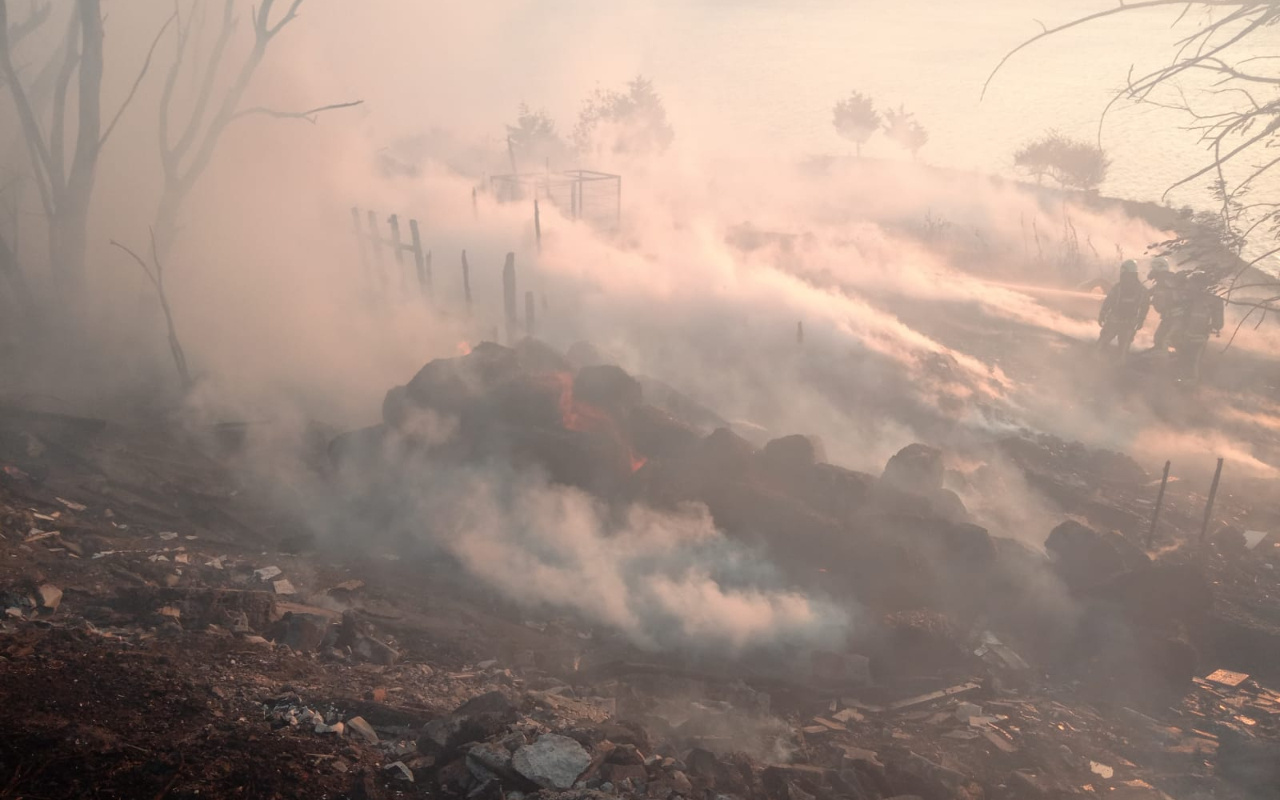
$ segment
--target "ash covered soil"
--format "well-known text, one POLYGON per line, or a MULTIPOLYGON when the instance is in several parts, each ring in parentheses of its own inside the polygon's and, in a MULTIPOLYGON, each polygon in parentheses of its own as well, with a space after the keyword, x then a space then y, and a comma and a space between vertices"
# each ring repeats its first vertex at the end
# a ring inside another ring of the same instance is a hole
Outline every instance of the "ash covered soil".
POLYGON ((125 424, 11 407, 0 414, 0 796, 38 798, 587 797, 829 799, 926 798, 1266 798, 1280 782, 1280 601, 1276 575, 1280 538, 1280 498, 1273 481, 1237 481, 1218 495, 1207 541, 1199 541, 1207 484, 1170 483, 1155 541, 1145 541, 1159 480, 1128 457, 1039 434, 992 436, 956 454, 912 444, 875 476, 826 463, 820 443, 800 435, 752 444, 678 391, 641 383, 582 348, 564 355, 529 339, 512 349, 485 343, 463 358, 437 360, 387 396, 381 425, 336 436, 316 433, 298 458, 306 477, 276 484, 245 465, 260 457, 243 429, 125 424), (773 585, 847 610, 849 623, 832 636, 724 645, 713 630, 677 625, 625 630, 572 603, 531 602, 523 592, 484 578, 484 554, 457 544, 468 515, 439 497, 461 491, 440 475, 495 464, 589 498, 608 525, 636 503, 671 515, 704 506, 717 531, 773 566, 773 585), (960 498, 1005 492, 1011 480, 1035 493, 1056 518, 1017 540, 993 535, 960 498), (952 469, 954 459, 1003 469, 952 469))

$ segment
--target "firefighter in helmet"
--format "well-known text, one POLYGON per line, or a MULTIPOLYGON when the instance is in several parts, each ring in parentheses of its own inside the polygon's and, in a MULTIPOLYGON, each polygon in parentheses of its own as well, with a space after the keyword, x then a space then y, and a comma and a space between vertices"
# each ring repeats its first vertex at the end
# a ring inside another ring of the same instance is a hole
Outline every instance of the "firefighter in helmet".
POLYGON ((1122 262, 1119 280, 1106 295, 1098 319, 1101 329, 1098 345, 1099 349, 1107 347, 1113 339, 1117 341, 1122 359, 1126 358, 1136 333, 1144 324, 1150 308, 1151 299, 1148 291, 1138 276, 1138 267, 1136 261, 1129 259, 1122 262))
POLYGON ((1207 272, 1195 271, 1187 276, 1186 285, 1179 304, 1175 322, 1169 336, 1169 342, 1174 349, 1178 380, 1198 381, 1200 372, 1200 364, 1210 336, 1218 336, 1224 326, 1225 306, 1223 299, 1213 292, 1213 280, 1207 272))
POLYGON ((1171 271, 1169 261, 1163 257, 1157 257, 1152 261, 1148 275, 1152 285, 1150 292, 1151 306, 1160 316, 1160 321, 1154 334, 1154 351, 1167 353, 1169 344, 1169 336, 1175 325, 1185 281, 1185 273, 1178 273, 1171 271))

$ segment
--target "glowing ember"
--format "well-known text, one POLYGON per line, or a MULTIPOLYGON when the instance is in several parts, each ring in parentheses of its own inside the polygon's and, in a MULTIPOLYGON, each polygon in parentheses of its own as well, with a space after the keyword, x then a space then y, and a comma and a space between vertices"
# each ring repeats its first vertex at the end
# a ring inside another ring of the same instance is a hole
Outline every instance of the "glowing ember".
MULTIPOLYGON (((625 444, 624 436, 614 421, 602 410, 590 404, 576 400, 573 393, 573 376, 568 373, 555 373, 554 378, 560 389, 559 408, 562 426, 567 430, 582 432, 605 432, 625 444)), ((647 463, 647 459, 635 453, 628 444, 627 448, 631 472, 637 472, 647 463)))
POLYGON ((471 353, 472 349, 468 342, 464 341, 457 342, 456 348, 459 355, 468 355, 471 353))

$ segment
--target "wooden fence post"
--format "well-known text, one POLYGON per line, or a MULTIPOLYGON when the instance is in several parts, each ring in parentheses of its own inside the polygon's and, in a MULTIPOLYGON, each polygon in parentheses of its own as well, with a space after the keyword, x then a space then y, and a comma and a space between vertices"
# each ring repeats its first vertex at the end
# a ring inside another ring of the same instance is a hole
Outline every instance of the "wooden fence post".
POLYGON ((465 306, 467 314, 470 317, 472 313, 472 296, 469 275, 469 267, 466 250, 462 250, 461 258, 462 276, 465 306))
POLYGON ((402 290, 407 290, 408 282, 407 272, 403 269, 404 264, 403 247, 397 214, 391 214, 388 219, 388 223, 391 231, 391 241, 394 259, 401 277, 402 290))
POLYGON ((1205 540, 1210 522, 1218 488, 1224 461, 1224 458, 1218 458, 1215 473, 1212 482, 1209 495, 1207 500, 1200 538, 1200 543, 1203 544, 1205 540))
POLYGON ((525 296, 525 333, 527 337, 533 337, 535 333, 535 312, 534 291, 526 291, 525 296))
POLYGON ((1154 540, 1155 534, 1164 496, 1166 491, 1171 465, 1171 461, 1167 460, 1163 470, 1163 476, 1156 500, 1151 524, 1146 538, 1145 547, 1150 549, 1154 540))
POLYGON ((798 321, 796 329, 796 340, 797 344, 802 346, 804 343, 804 330, 802 321, 798 321))
POLYGON ((420 287, 425 296, 433 298, 433 285, 429 253, 424 255, 422 247, 418 222, 415 218, 410 220, 411 245, 414 256, 420 287))
POLYGON ((512 346, 518 325, 517 312, 517 295, 515 261, 515 253, 509 252, 506 256, 503 272, 504 304, 505 314, 506 336, 507 344, 512 346))
POLYGON ((473 186, 471 194, 473 216, 473 220, 478 219, 478 210, 477 189, 473 186))
POLYGON ((537 251, 541 255, 541 243, 542 239, 540 221, 540 212, 538 199, 535 196, 534 203, 534 220, 537 251))

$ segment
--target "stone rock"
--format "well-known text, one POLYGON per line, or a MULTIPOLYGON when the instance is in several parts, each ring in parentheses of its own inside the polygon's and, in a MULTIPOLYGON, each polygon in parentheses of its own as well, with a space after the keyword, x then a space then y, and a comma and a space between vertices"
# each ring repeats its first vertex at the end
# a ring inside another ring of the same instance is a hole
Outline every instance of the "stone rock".
POLYGON ((392 774, 395 779, 412 783, 415 781, 413 773, 403 761, 394 761, 383 768, 388 772, 392 774))
POLYGON ((1067 520, 1053 529, 1044 544, 1057 570, 1069 587, 1077 591, 1087 591, 1105 583, 1119 574, 1149 564, 1147 556, 1120 535, 1103 535, 1073 520, 1067 520))
POLYGON ((392 666, 398 661, 399 655, 398 651, 386 644, 366 635, 359 635, 352 647, 353 653, 365 661, 384 666, 392 666))
POLYGON ((321 614, 286 612, 279 624, 279 633, 273 638, 276 643, 286 645, 295 651, 303 653, 315 652, 319 650, 329 632, 330 620, 321 614))
POLYGON ((627 780, 637 783, 646 782, 648 773, 645 767, 641 765, 605 764, 602 770, 602 775, 610 782, 617 784, 627 780))
POLYGON ((498 691, 489 691, 472 698, 462 704, 454 710, 453 715, 459 717, 470 718, 482 715, 496 717, 505 724, 509 724, 517 719, 519 715, 519 711, 513 703, 502 693, 498 691))
POLYGON ((378 735, 371 725, 362 717, 357 716, 346 720, 346 727, 353 733, 364 739, 367 743, 372 744, 378 743, 379 739, 378 735))
POLYGON ((698 435, 693 429, 667 412, 649 405, 641 405, 632 410, 626 421, 626 429, 637 453, 646 458, 669 458, 681 456, 693 450, 698 443, 698 435))
POLYGON ((573 786, 579 776, 590 764, 591 758, 585 749, 573 739, 555 734, 544 734, 535 743, 519 748, 512 757, 512 766, 521 775, 536 784, 547 789, 567 790, 573 786))
POLYGON ((942 452, 936 448, 917 443, 906 446, 887 462, 882 478, 882 482, 902 490, 927 495, 937 492, 943 488, 945 470, 942 459, 942 452))
POLYGON ((466 743, 485 740, 501 732, 519 717, 519 710, 500 692, 492 691, 473 698, 460 706, 450 715, 432 720, 423 728, 423 734, 418 741, 418 751, 432 755, 449 752, 466 743))
POLYGON ((491 780, 501 780, 510 778, 513 774, 511 753, 503 746, 493 743, 482 743, 474 746, 467 752, 466 761, 466 766, 477 782, 482 783, 491 780))
POLYGON ((622 744, 616 746, 606 758, 606 763, 618 765, 644 765, 645 761, 644 755, 633 744, 622 744))
POLYGON ((771 440, 766 443, 761 453, 761 460, 767 470, 783 474, 804 472, 818 463, 826 461, 825 450, 819 438, 795 434, 771 440))
POLYGON ((718 428, 700 441, 696 457, 697 467, 720 479, 742 476, 749 470, 755 448, 745 439, 726 428, 718 428))
POLYGON ((40 607, 45 610, 52 611, 56 611, 60 604, 63 596, 62 590, 52 584, 45 583, 38 586, 36 592, 40 607))
POLYGON ((445 413, 460 414, 474 405, 477 399, 488 395, 494 388, 508 380, 519 372, 520 368, 516 351, 491 342, 481 342, 467 356, 434 360, 425 365, 406 386, 408 396, 413 404, 445 413))
POLYGON ((585 403, 616 415, 625 414, 641 404, 644 399, 640 383, 619 367, 611 365, 582 367, 574 377, 572 389, 574 402, 585 403))

